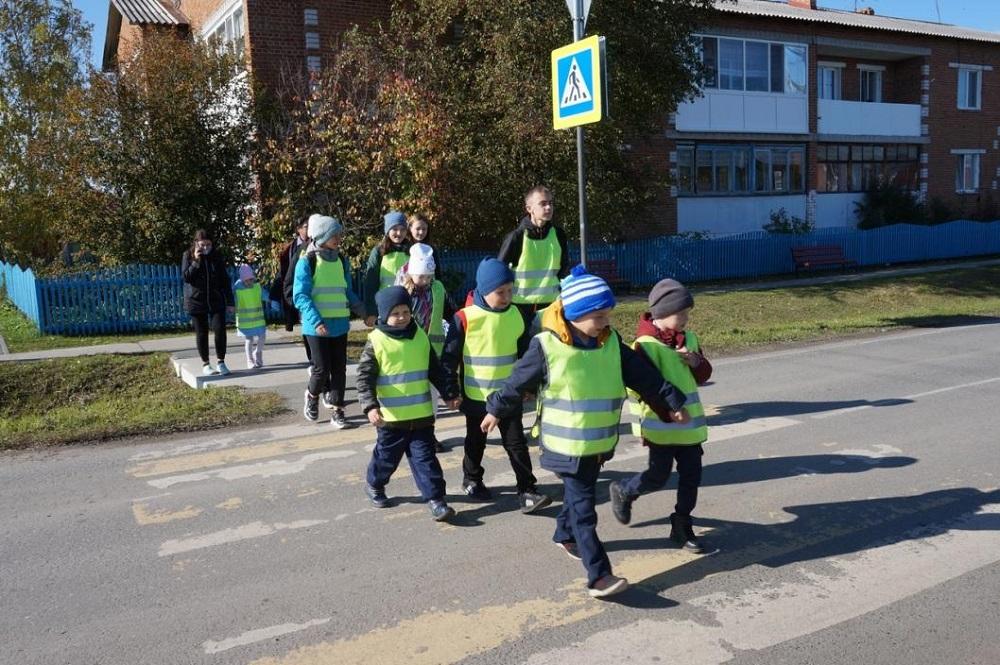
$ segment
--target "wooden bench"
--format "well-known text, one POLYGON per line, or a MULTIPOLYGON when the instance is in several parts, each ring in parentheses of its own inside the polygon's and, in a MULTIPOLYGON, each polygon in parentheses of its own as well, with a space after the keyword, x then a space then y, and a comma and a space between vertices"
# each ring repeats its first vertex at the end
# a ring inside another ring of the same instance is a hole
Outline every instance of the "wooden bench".
POLYGON ((844 254, 842 247, 835 245, 823 245, 819 246, 803 246, 790 248, 795 267, 796 275, 801 270, 833 268, 839 267, 845 270, 849 267, 856 267, 856 262, 847 258, 844 254))
POLYGON ((631 289, 631 283, 619 275, 615 259, 587 259, 587 269, 590 273, 598 276, 604 279, 615 293, 626 292, 631 289))

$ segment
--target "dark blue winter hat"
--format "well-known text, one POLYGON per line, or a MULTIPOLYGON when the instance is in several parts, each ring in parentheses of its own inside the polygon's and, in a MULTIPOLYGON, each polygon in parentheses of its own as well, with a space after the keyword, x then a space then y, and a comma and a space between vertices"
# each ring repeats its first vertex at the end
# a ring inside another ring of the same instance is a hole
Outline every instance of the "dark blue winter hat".
POLYGON ((396 306, 406 304, 409 308, 411 305, 411 297, 404 287, 400 286, 391 286, 376 292, 375 299, 378 311, 378 318, 380 323, 385 324, 390 313, 396 306))
POLYGON ((476 279, 476 288, 480 295, 485 296, 505 284, 514 282, 514 274, 506 264, 494 258, 487 258, 482 261, 477 268, 476 279))

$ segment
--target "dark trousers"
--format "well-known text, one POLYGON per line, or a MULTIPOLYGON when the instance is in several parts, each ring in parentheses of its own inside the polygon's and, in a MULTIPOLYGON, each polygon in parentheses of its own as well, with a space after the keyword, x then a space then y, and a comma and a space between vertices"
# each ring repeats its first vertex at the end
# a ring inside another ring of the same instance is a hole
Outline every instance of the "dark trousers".
POLYGON ((312 355, 311 348, 308 342, 307 336, 303 335, 302 338, 304 348, 306 357, 310 365, 312 364, 312 355))
POLYGON ((592 587, 597 580, 612 573, 610 561, 596 531, 597 523, 596 500, 596 485, 601 466, 598 455, 580 458, 578 469, 574 473, 557 472, 558 477, 563 481, 564 493, 562 508, 557 518, 553 540, 558 543, 569 541, 575 542, 588 576, 588 587, 592 587))
POLYGON ((625 493, 631 496, 637 496, 662 489, 667 484, 675 460, 679 477, 678 481, 677 500, 674 511, 677 515, 690 516, 695 508, 702 475, 702 463, 703 449, 701 445, 664 445, 648 444, 649 454, 649 461, 647 469, 626 479, 621 485, 625 493))
POLYGON ((214 345, 218 360, 224 361, 227 349, 227 342, 225 316, 225 312, 192 314, 191 319, 195 332, 197 350, 203 363, 209 363, 209 352, 208 335, 210 328, 214 333, 214 345))
MULTIPOLYGON (((518 492, 533 491, 537 481, 532 472, 532 465, 525 436, 523 430, 522 416, 520 409, 516 414, 500 420, 499 425, 502 444, 507 453, 511 466, 515 473, 518 492)), ((481 431, 480 425, 486 414, 485 403, 466 399, 460 407, 466 418, 466 435, 464 443, 463 474, 463 484, 483 481, 484 471, 482 464, 487 439, 487 435, 481 431)))
POLYGON ((443 472, 435 453, 434 442, 434 428, 431 426, 412 430, 383 427, 377 429, 377 440, 367 472, 367 481, 370 486, 377 488, 384 488, 397 468, 404 454, 407 458, 416 484, 424 500, 442 500, 445 496, 445 483, 443 472))
POLYGON ((330 399, 335 406, 343 408, 345 403, 347 352, 347 334, 336 337, 306 335, 306 341, 310 348, 312 363, 312 371, 309 381, 308 390, 314 397, 326 392, 330 392, 330 399))

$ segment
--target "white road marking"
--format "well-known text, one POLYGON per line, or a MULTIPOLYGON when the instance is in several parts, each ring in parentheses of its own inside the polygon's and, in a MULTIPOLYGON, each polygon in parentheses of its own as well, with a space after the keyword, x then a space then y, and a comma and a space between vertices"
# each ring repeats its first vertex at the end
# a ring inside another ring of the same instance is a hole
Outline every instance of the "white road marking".
POLYGON ((691 665, 718 665, 729 662, 739 651, 760 650, 833 626, 899 601, 1000 560, 1000 531, 982 527, 976 523, 988 516, 1000 514, 1000 504, 991 504, 944 525, 936 536, 937 528, 923 527, 908 533, 902 541, 881 544, 851 555, 822 559, 826 566, 798 568, 801 581, 759 584, 734 594, 714 593, 692 599, 689 604, 702 609, 706 617, 701 621, 682 620, 669 621, 644 620, 598 633, 573 646, 538 653, 529 658, 526 665, 576 665, 582 662, 613 662, 620 660, 622 644, 629 644, 629 653, 661 653, 664 645, 670 645, 673 660, 691 665))
POLYGON ((329 520, 300 520, 289 523, 282 523, 266 524, 260 521, 195 537, 184 539, 177 539, 165 541, 160 547, 158 556, 163 557, 224 544, 272 535, 280 531, 306 528, 327 523, 329 520))
POLYGON ((975 387, 1000 381, 1000 377, 994 377, 994 378, 946 387, 906 396, 903 398, 913 400, 937 394, 966 388, 975 387))
POLYGON ((288 475, 302 472, 312 463, 324 460, 348 457, 356 454, 356 450, 338 449, 325 452, 308 454, 295 461, 281 460, 272 460, 250 464, 230 466, 203 472, 176 475, 164 477, 147 481, 149 485, 159 488, 166 488, 177 484, 195 482, 212 479, 220 479, 229 481, 255 477, 267 477, 288 475))
POLYGON ((312 620, 302 624, 288 623, 275 626, 248 631, 236 637, 217 641, 208 640, 202 644, 206 654, 213 654, 228 650, 236 647, 243 646, 304 630, 328 623, 332 617, 312 620))

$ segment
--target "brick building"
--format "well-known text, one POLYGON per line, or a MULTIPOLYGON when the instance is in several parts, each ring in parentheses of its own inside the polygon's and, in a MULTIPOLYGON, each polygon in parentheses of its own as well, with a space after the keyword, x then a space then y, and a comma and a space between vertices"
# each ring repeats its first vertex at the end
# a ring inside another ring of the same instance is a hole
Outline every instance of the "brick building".
MULTIPOLYGON (((699 230, 719 234, 758 230, 779 207, 820 227, 855 225, 854 204, 879 179, 902 184, 922 197, 939 199, 956 212, 970 214, 1000 196, 1000 33, 880 16, 869 10, 849 12, 818 8, 815 0, 738 0, 718 3, 713 21, 699 32, 703 60, 713 73, 700 98, 680 106, 657 135, 632 147, 661 168, 660 177, 675 184, 662 192, 648 223, 637 230, 642 236, 699 230)), ((168 26, 205 36, 213 35, 247 55, 248 65, 265 85, 279 86, 283 73, 321 69, 339 34, 351 24, 366 24, 388 15, 390 0, 111 0, 103 64, 110 69, 140 31, 168 26)))

